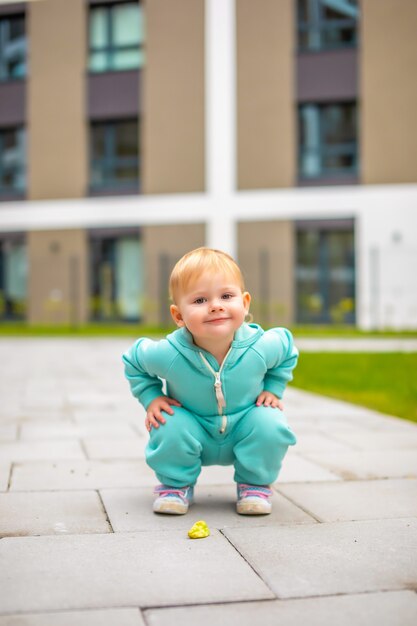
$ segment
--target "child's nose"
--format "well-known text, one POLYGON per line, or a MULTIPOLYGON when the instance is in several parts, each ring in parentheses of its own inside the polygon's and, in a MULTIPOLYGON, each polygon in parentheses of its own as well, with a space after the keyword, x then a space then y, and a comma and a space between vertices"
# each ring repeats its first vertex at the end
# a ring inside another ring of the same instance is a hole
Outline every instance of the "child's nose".
POLYGON ((223 302, 220 300, 213 300, 211 304, 211 310, 214 311, 216 310, 223 309, 223 302))

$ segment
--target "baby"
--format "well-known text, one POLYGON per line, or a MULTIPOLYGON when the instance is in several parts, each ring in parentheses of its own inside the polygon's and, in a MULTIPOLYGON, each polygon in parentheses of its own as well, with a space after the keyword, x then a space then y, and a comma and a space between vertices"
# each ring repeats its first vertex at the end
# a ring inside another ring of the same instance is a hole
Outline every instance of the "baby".
POLYGON ((252 296, 245 290, 241 272, 234 260, 224 252, 207 248, 198 248, 183 256, 175 266, 170 277, 171 315, 178 329, 161 341, 140 338, 124 355, 125 372, 133 394, 146 409, 145 424, 150 436, 146 449, 146 460, 161 483, 155 490, 154 513, 185 514, 192 503, 194 486, 204 465, 234 465, 234 479, 237 484, 237 512, 246 516, 271 513, 271 484, 276 480, 288 446, 297 442, 283 414, 282 395, 296 365, 298 354, 289 331, 280 327, 263 332, 259 325, 245 322, 252 296), (161 389, 166 380, 166 395, 161 389))

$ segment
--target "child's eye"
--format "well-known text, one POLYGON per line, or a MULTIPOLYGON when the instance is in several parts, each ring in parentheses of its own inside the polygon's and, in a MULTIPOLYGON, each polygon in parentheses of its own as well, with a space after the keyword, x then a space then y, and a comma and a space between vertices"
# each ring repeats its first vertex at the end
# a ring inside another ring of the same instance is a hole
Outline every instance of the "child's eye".
POLYGON ((201 304, 205 302, 206 300, 207 299, 203 297, 199 297, 201 298, 198 298, 194 300, 194 304, 201 304))
POLYGON ((230 293, 226 293, 222 295, 222 299, 227 299, 225 300, 232 298, 233 296, 234 295, 230 293))

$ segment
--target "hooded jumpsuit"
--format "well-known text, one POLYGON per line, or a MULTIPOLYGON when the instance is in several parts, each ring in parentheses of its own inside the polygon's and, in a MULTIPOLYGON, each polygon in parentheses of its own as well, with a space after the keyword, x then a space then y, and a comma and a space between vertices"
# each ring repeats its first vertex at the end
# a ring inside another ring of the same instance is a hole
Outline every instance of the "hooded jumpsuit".
POLYGON ((296 438, 289 427, 282 411, 254 403, 263 390, 269 391, 281 398, 299 357, 290 332, 282 327, 265 331, 258 325, 244 323, 236 332, 229 351, 220 367, 213 355, 194 344, 192 336, 186 328, 180 328, 162 340, 138 339, 124 355, 125 373, 133 394, 146 409, 155 398, 162 395, 163 380, 166 380, 166 394, 180 403, 182 407, 173 407, 174 415, 164 414, 167 423, 158 428, 152 428, 146 450, 146 460, 161 483, 174 487, 194 485, 204 465, 235 465, 235 482, 256 485, 268 485, 276 480, 288 446, 296 444, 296 438))

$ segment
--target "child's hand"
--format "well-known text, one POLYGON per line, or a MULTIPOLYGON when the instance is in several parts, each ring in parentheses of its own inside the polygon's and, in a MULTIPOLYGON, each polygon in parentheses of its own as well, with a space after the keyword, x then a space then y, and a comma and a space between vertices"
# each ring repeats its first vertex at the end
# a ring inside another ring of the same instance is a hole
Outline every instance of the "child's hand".
POLYGON ((284 411, 284 405, 280 398, 279 398, 273 393, 267 391, 263 391, 258 397, 256 401, 256 406, 264 405, 265 406, 270 406, 273 408, 277 408, 284 411))
POLYGON ((148 407, 145 422, 146 429, 147 429, 149 433, 152 427, 159 428, 158 420, 161 424, 165 424, 166 421, 161 413, 162 410, 169 414, 173 416, 174 412, 170 405, 176 406, 180 407, 182 405, 179 402, 172 398, 165 396, 160 396, 155 398, 148 407))

